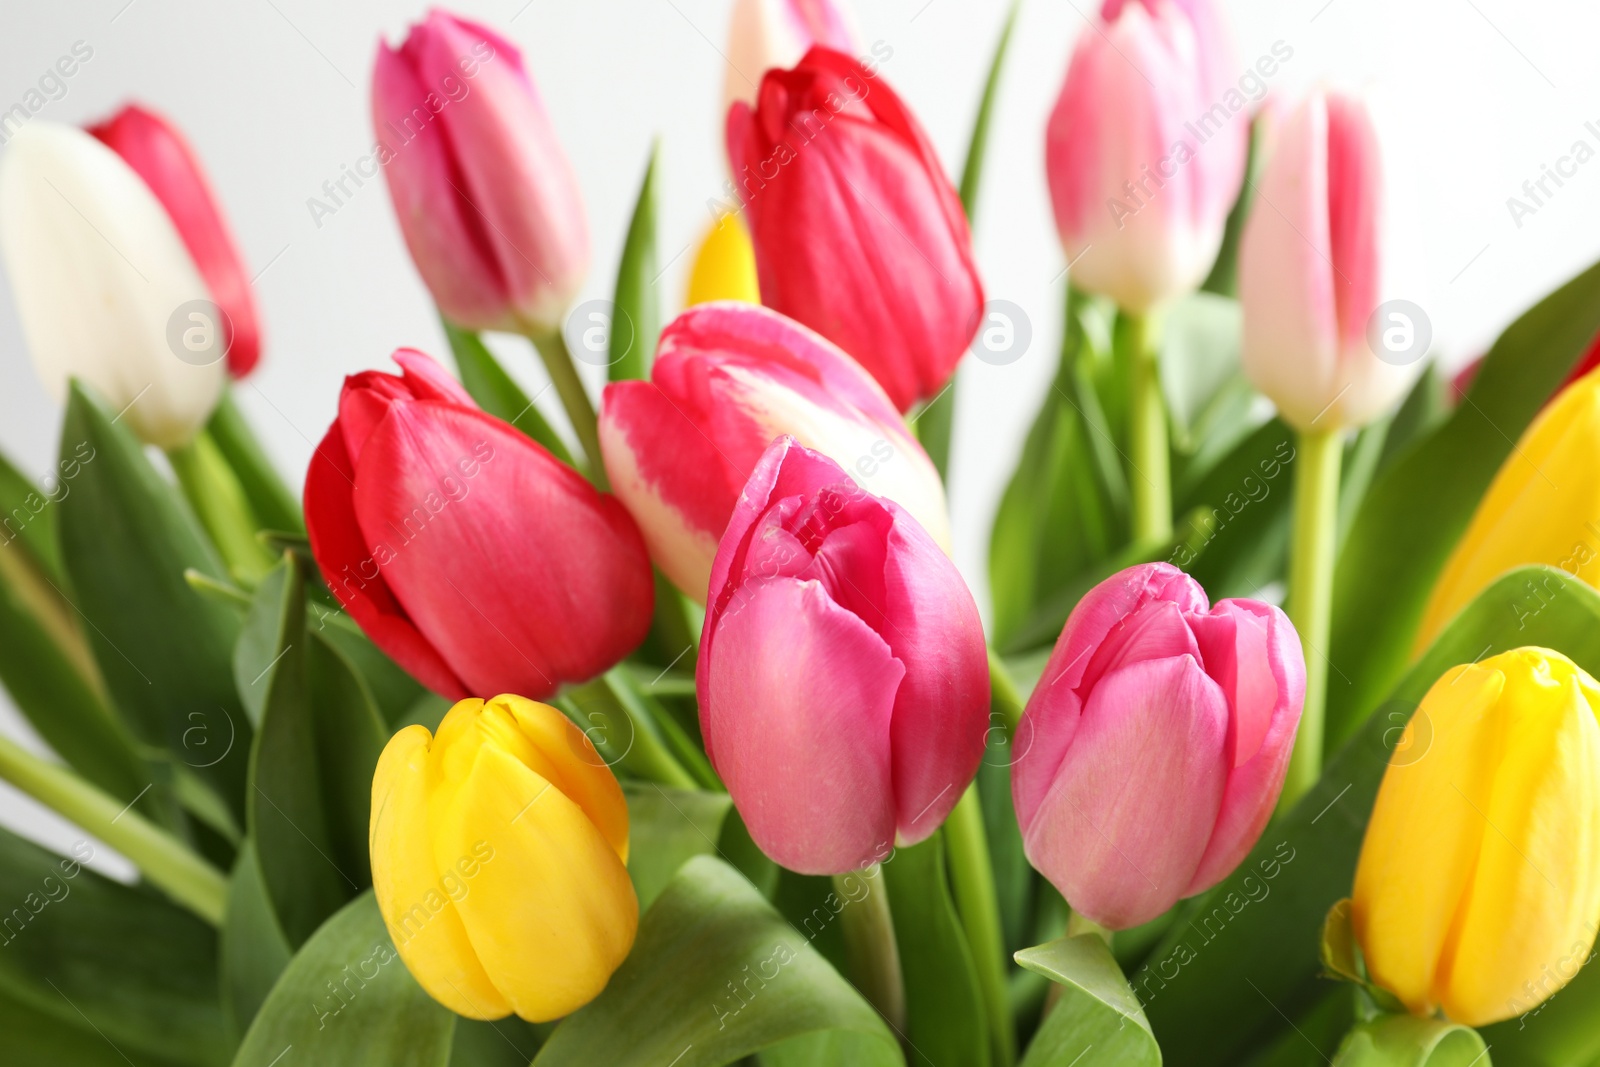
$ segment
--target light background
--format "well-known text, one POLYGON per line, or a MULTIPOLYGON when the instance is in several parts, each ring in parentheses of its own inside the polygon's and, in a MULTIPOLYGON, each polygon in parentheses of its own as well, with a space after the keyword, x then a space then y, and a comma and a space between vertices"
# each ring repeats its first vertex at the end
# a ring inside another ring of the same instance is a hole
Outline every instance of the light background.
MULTIPOLYGON (((79 40, 94 54, 33 120, 84 124, 135 98, 175 119, 203 158, 256 280, 267 340, 263 365, 237 395, 283 470, 298 483, 317 439, 332 419, 342 376, 381 365, 398 345, 447 352, 427 295, 407 256, 380 181, 371 181, 319 227, 306 202, 371 147, 368 82, 378 35, 397 40, 424 5, 370 0, 112 0, 48 4, 6 0, 0 40, 0 112, 19 100, 79 40)), ((1365 91, 1380 116, 1388 181, 1387 295, 1416 301, 1430 316, 1440 357, 1452 367, 1481 352, 1520 310, 1600 255, 1600 159, 1591 160, 1519 228, 1506 201, 1581 139, 1600 149, 1599 8, 1568 0, 1223 0, 1242 72, 1279 39, 1294 50, 1268 87, 1287 100, 1319 81, 1365 91)), ((504 0, 460 3, 458 12, 494 25, 521 46, 582 182, 594 241, 594 266, 581 299, 608 296, 623 233, 652 136, 661 137, 661 290, 668 312, 680 305, 689 259, 724 179, 719 112, 729 0, 504 0)), ((988 295, 1018 303, 1032 319, 1033 345, 1019 361, 1000 367, 967 360, 961 378, 951 489, 957 563, 984 603, 988 522, 1055 364, 1063 257, 1054 237, 1042 164, 1043 129, 1072 43, 1095 11, 1087 0, 1026 0, 998 102, 975 241, 988 295)), ((920 116, 951 173, 958 171, 1004 6, 995 0, 857 0, 863 45, 882 40, 892 51, 880 74, 920 116)), ((51 465, 61 416, 27 361, 8 284, 0 285, 0 449, 35 475, 51 465)), ((63 851, 83 834, 0 784, 0 822, 63 851)), ((503 337, 491 343, 532 392, 544 382, 526 343, 503 337)), ((0 702, 0 729, 43 749, 15 712, 0 702)), ((128 866, 97 845, 97 864, 125 874, 128 866)))

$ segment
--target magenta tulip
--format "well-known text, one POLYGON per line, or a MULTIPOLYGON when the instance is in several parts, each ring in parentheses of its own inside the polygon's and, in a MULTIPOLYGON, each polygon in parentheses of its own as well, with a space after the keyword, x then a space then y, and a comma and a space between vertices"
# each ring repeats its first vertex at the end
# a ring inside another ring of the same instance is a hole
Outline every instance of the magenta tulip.
POLYGON ((941 392, 979 325, 984 292, 973 260, 965 212, 919 122, 885 83, 855 59, 818 45, 791 70, 772 70, 764 76, 755 109, 737 102, 727 116, 727 147, 754 246, 762 302, 820 332, 861 363, 879 382, 900 411, 941 392))
POLYGON ((1145 564, 1122 571, 1087 593, 1070 615, 1016 733, 1020 755, 1013 769, 1013 798, 1028 857, 1077 911, 1109 929, 1125 929, 1157 917, 1176 902, 1213 886, 1238 866, 1264 829, 1281 790, 1305 694, 1305 667, 1298 636, 1282 611, 1249 599, 1222 600, 1210 608, 1199 584, 1169 564, 1145 564))
POLYGON ((444 316, 467 328, 542 332, 554 330, 584 278, 589 260, 589 235, 576 179, 516 46, 486 27, 435 10, 411 31, 398 51, 380 42, 373 79, 372 105, 378 155, 411 256, 444 316))
POLYGON ((867 490, 900 503, 948 552, 949 534, 944 492, 938 473, 881 388, 855 361, 816 333, 767 308, 732 301, 703 304, 685 312, 662 332, 650 381, 625 381, 608 384, 601 408, 599 434, 609 482, 639 523, 656 563, 684 593, 704 603, 716 549, 747 479, 773 438, 785 434, 833 459, 867 490))
POLYGON ((839 874, 885 859, 896 840, 908 845, 929 836, 953 808, 976 771, 984 747, 989 690, 984 636, 974 600, 950 560, 902 508, 861 490, 834 461, 783 436, 765 451, 744 489, 716 554, 696 678, 706 748, 757 844, 779 864, 802 873, 839 874))
POLYGON ((329 589, 375 643, 428 687, 451 699, 510 692, 538 699, 549 696, 563 683, 593 678, 623 658, 645 637, 653 606, 653 580, 642 539, 624 508, 514 428, 482 412, 458 384, 427 356, 404 348, 395 354, 402 376, 369 371, 346 378, 336 419, 311 459, 305 490, 305 511, 312 550, 329 589))

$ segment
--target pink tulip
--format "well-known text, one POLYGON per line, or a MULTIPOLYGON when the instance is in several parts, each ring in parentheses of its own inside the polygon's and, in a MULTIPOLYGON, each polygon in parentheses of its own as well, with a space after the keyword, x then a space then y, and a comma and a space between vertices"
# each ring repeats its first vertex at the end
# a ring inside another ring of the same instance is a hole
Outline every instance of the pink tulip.
POLYGON ((450 699, 510 692, 542 700, 564 683, 592 678, 622 659, 644 638, 653 608, 653 582, 642 539, 623 507, 517 430, 483 412, 448 374, 421 352, 402 349, 394 354, 402 376, 369 371, 346 378, 336 419, 311 459, 304 494, 310 545, 329 589, 374 642, 425 685, 450 699))
POLYGON ((467 328, 547 332, 555 329, 584 278, 589 260, 589 235, 576 179, 516 46, 486 27, 434 10, 395 51, 380 41, 373 81, 373 116, 379 155, 399 222, 413 259, 445 317, 467 328))
POLYGON ((1276 404, 1286 421, 1300 429, 1335 429, 1366 424, 1400 396, 1425 352, 1380 359, 1368 342, 1368 324, 1381 299, 1381 164, 1376 134, 1363 103, 1336 93, 1316 92, 1303 101, 1274 133, 1275 140, 1260 187, 1261 209, 1253 210, 1244 231, 1239 255, 1239 294, 1243 309, 1242 360, 1250 381, 1276 404))
POLYGON ((937 471, 879 386, 855 361, 816 333, 775 312, 753 305, 729 301, 699 305, 682 314, 662 332, 651 380, 608 384, 601 407, 599 435, 610 484, 641 526, 655 563, 688 595, 704 603, 716 549, 748 477, 772 439, 785 433, 834 460, 867 490, 900 503, 948 553, 949 533, 944 492, 937 471))
POLYGON ((1149 921, 1176 903, 1219 882, 1242 861, 1266 825, 1282 786, 1304 698, 1305 668, 1298 636, 1285 615, 1272 605, 1246 599, 1223 600, 1211 608, 1199 584, 1168 563, 1134 566, 1103 582, 1078 602, 1060 636, 1017 732, 1018 759, 1013 769, 1013 799, 1029 860, 1059 889, 1073 908, 1105 927, 1121 930, 1149 921))
POLYGON ((88 127, 88 132, 116 152, 143 180, 167 212, 197 268, 214 303, 225 313, 227 367, 233 378, 243 378, 257 365, 261 349, 259 318, 248 272, 199 160, 178 129, 163 117, 132 103, 105 121, 88 127))
POLYGON ((847 6, 839 0, 736 0, 730 20, 722 115, 737 100, 753 107, 762 75, 769 69, 786 69, 796 64, 813 45, 821 45, 850 55, 857 51, 857 38, 847 6))
POLYGON ((1214 264, 1229 212, 1242 183, 1248 148, 1248 101, 1225 79, 1237 77, 1219 18, 1207 0, 1105 0, 1099 23, 1079 35, 1057 103, 1047 126, 1046 163, 1056 222, 1076 286, 1111 298, 1126 310, 1144 311, 1197 288, 1214 264))
POLYGON ((871 372, 900 411, 941 392, 978 327, 983 299, 964 210, 920 124, 889 87, 857 60, 819 45, 790 70, 771 70, 763 78, 756 108, 737 102, 727 116, 727 146, 751 233, 763 303, 807 325, 838 345, 871 372))
POLYGON ((976 770, 984 747, 989 691, 984 635, 974 601, 950 560, 902 508, 863 491, 831 460, 782 436, 767 449, 746 484, 716 555, 696 677, 706 749, 757 844, 779 864, 802 873, 839 874, 885 859, 896 840, 909 845, 930 835, 952 809, 976 770))

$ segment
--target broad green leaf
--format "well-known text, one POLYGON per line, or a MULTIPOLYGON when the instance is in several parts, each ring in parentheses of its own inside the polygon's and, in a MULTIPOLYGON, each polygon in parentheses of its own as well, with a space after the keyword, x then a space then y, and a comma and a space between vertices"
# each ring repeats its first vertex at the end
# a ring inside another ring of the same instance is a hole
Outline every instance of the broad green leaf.
POLYGON ((1295 433, 1276 417, 1255 430, 1228 455, 1215 464, 1196 486, 1179 496, 1177 506, 1185 518, 1178 524, 1185 541, 1170 560, 1190 573, 1213 599, 1258 595, 1261 587, 1282 576, 1286 559, 1297 447, 1295 433))
POLYGON ((220 934, 220 963, 223 1004, 233 1034, 242 1037, 290 960, 292 953, 273 912, 253 845, 248 839, 240 849, 230 880, 225 918, 220 934))
POLYGON ((1001 722, 991 715, 991 725, 983 758, 977 773, 977 782, 1006 951, 1013 952, 1025 946, 1028 920, 1032 908, 1036 876, 1026 857, 1012 799, 1011 774, 1015 750, 1001 722))
POLYGON ((1253 1041, 1277 1032, 1293 1003, 1315 996, 1321 988, 1321 936, 1327 910, 1350 891, 1365 828, 1390 752, 1426 691, 1448 668, 1529 644, 1560 650, 1589 672, 1600 670, 1600 593, 1550 567, 1511 571, 1483 592, 1446 630, 1325 768, 1322 779, 1294 808, 1271 825, 1237 871, 1188 905, 1179 923, 1131 978, 1171 1064, 1230 1064, 1253 1041), (1541 611, 1524 619, 1511 608, 1521 602, 1528 581, 1549 582, 1557 592, 1541 611))
MULTIPOLYGON (((1288 1012, 1293 1025, 1279 1030, 1273 1040, 1256 1051, 1243 1063, 1243 1067, 1328 1067, 1347 1031, 1359 1018, 1357 1007, 1358 988, 1352 984, 1324 982, 1317 987, 1319 997, 1297 1012, 1292 1004, 1288 1012)), ((1488 1058, 1478 1067, 1489 1067, 1488 1058)))
POLYGON ((49 580, 59 586, 66 581, 57 534, 57 503, 71 493, 74 480, 82 468, 82 456, 68 454, 62 456, 58 465, 45 478, 43 486, 37 485, 13 466, 9 460, 0 454, 0 551, 20 547, 43 569, 49 580))
POLYGON ((671 881, 683 864, 696 855, 715 853, 724 818, 731 808, 731 799, 727 794, 662 787, 654 783, 631 781, 623 785, 629 813, 629 848, 628 869, 638 896, 641 910, 646 910, 671 881))
MULTIPOLYGON (((29 1006, 12 998, 0 988, 0 1043, 8 1064, 24 1067, 67 1065, 71 1067, 127 1067, 128 1058, 104 1036, 79 1019, 77 1025, 29 1006)), ((184 1061, 153 1057, 147 1052, 140 1052, 139 1067, 178 1067, 184 1061)))
POLYGON ((395 728, 427 691, 373 643, 349 617, 320 603, 308 601, 308 630, 344 658, 363 680, 385 724, 395 728))
POLYGON ((656 176, 659 157, 659 144, 653 144, 627 232, 614 287, 614 312, 609 337, 609 380, 642 379, 649 377, 658 336, 662 327, 657 281, 657 209, 656 176))
POLYGON ((775 897, 780 880, 781 870, 776 863, 766 856, 750 836, 747 827, 736 808, 730 808, 723 821, 717 844, 717 854, 738 870, 769 900, 775 897))
POLYGON ((395 950, 370 891, 346 905, 318 929, 291 960, 253 1022, 233 1061, 233 1067, 287 1067, 296 1063, 337 1065, 341 1067, 445 1067, 449 1060, 456 1016, 432 1000, 416 983, 395 950))
MULTIPOLYGON (((96 852, 87 840, 76 843, 69 857, 60 857, 0 829, 0 901, 7 910, 0 914, 0 995, 66 1025, 96 1028, 110 1041, 131 1053, 202 1066, 223 1059, 229 1046, 218 990, 216 931, 189 912, 144 889, 122 885, 81 865, 96 852)), ((10 1052, 10 1031, 0 1029, 0 1048, 10 1052)))
POLYGON ((788 1064, 849 1064, 860 1067, 904 1064, 896 1039, 874 1010, 736 870, 712 857, 690 859, 642 918, 633 951, 598 998, 560 1023, 535 1061, 536 1067, 663 1067, 717 1067, 785 1042, 798 1041, 800 1046, 763 1053, 763 1060, 788 1064))
POLYGON ((570 451, 525 393, 501 366, 476 333, 454 325, 441 317, 441 321, 454 356, 463 386, 484 411, 513 425, 570 466, 573 462, 570 451))
POLYGON ((550 1024, 530 1024, 513 1015, 500 1020, 484 1021, 458 1017, 455 1024, 449 1067, 527 1067, 554 1025, 550 1024))
POLYGON ((1333 1061, 1333 1067, 1471 1067, 1488 1061, 1484 1040, 1471 1028, 1439 1019, 1424 1019, 1402 1014, 1386 1014, 1353 1027, 1342 1043, 1333 1061))
POLYGON ((231 389, 225 388, 205 428, 243 489, 259 528, 304 533, 305 527, 298 496, 287 486, 267 456, 252 428, 234 401, 231 389))
POLYGON ((1016 953, 1020 965, 1061 985, 1061 996, 1045 1017, 1022 1059, 1022 1067, 1157 1067, 1164 1061, 1141 1007, 1104 940, 1093 933, 1066 937, 1016 953))

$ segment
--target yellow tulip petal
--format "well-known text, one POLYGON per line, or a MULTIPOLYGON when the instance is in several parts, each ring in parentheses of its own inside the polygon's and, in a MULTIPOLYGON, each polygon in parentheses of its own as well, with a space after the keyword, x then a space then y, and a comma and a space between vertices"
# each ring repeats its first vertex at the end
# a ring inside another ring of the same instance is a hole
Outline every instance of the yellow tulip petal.
POLYGON ((511 1003, 498 992, 477 958, 452 898, 470 890, 470 884, 442 874, 429 838, 427 771, 432 737, 426 728, 414 724, 398 732, 385 747, 374 774, 369 842, 375 897, 386 925, 403 961, 421 986, 437 1001, 459 1014, 480 1019, 502 1018, 512 1011, 511 1003))
POLYGON ((759 305, 760 296, 753 246, 743 221, 736 214, 726 214, 714 225, 703 240, 692 266, 687 296, 688 306, 718 300, 736 300, 759 305))

